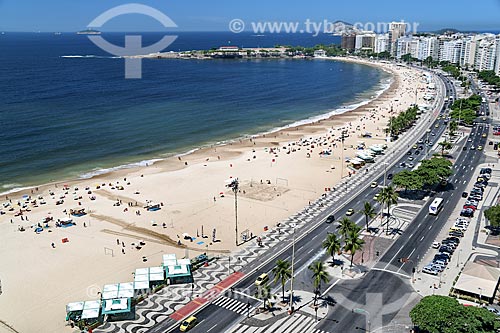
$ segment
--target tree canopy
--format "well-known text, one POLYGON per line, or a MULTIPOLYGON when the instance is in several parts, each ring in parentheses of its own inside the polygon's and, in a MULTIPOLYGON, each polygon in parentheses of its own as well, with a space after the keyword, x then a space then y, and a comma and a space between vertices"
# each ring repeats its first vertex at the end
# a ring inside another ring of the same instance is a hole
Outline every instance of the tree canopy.
POLYGON ((479 78, 484 81, 485 81, 489 84, 496 86, 498 88, 500 88, 500 77, 496 75, 494 71, 493 70, 489 70, 487 71, 483 71, 479 72, 478 77, 479 78))
POLYGON ((455 299, 447 296, 442 296, 434 295, 425 297, 410 311, 410 317, 415 325, 424 333, 470 333, 474 332, 493 333, 500 327, 500 323, 496 319, 496 315, 483 308, 469 306, 469 307, 464 306, 455 299))
POLYGON ((414 171, 405 170, 396 174, 395 174, 393 178, 393 182, 396 186, 404 188, 406 190, 415 190, 422 189, 424 183, 422 178, 420 174, 414 171))
POLYGON ((490 207, 486 210, 484 212, 485 217, 487 218, 492 226, 500 226, 500 205, 496 205, 491 207, 490 207))
POLYGON ((479 110, 482 100, 481 96, 475 94, 465 99, 459 99, 455 101, 451 107, 452 111, 449 116, 453 119, 459 119, 463 122, 468 125, 472 125, 477 117, 477 111, 479 110))

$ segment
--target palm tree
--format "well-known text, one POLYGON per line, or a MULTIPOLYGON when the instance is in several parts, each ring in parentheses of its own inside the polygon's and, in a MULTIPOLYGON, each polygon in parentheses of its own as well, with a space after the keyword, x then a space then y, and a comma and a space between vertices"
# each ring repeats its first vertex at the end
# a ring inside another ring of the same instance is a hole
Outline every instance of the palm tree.
POLYGON ((365 215, 366 229, 367 231, 368 229, 369 223, 369 219, 372 219, 376 214, 374 209, 370 203, 365 201, 363 210, 361 212, 365 215))
POLYGON ((341 243, 336 234, 332 233, 328 233, 327 237, 323 243, 322 244, 323 247, 326 251, 332 258, 332 263, 334 262, 334 258, 335 254, 339 252, 341 248, 341 243))
POLYGON ((256 297, 262 300, 263 300, 263 305, 265 311, 266 308, 266 303, 270 298, 271 300, 271 290, 269 285, 268 284, 264 284, 260 286, 259 286, 256 293, 256 297))
POLYGON ((346 236, 352 228, 352 225, 353 223, 349 218, 345 217, 341 219, 338 226, 337 227, 339 233, 342 237, 344 240, 346 237, 346 236))
POLYGON ((328 283, 330 281, 330 277, 323 264, 321 261, 314 261, 308 268, 313 274, 313 285, 315 289, 315 293, 314 304, 315 306, 317 302, 317 297, 321 289, 321 286, 322 282, 328 283))
POLYGON ((391 185, 384 188, 380 191, 380 194, 377 200, 383 205, 385 204, 387 207, 387 218, 388 216, 387 225, 387 233, 389 227, 390 207, 392 205, 396 205, 397 203, 398 195, 393 187, 391 185))
POLYGON ((353 259, 356 252, 357 251, 363 248, 364 242, 364 240, 358 237, 360 236, 359 231, 358 232, 354 231, 352 231, 348 234, 348 238, 345 241, 344 249, 345 251, 349 251, 351 255, 351 262, 350 267, 352 268, 353 263, 353 259))
POLYGON ((291 277, 290 262, 284 260, 278 259, 276 263, 276 265, 273 269, 274 277, 274 282, 280 281, 282 288, 282 295, 283 301, 284 303, 285 295, 285 285, 286 283, 291 277))
POLYGON ((439 146, 440 145, 442 150, 442 154, 440 155, 444 156, 444 151, 452 148, 452 144, 450 142, 446 141, 441 141, 443 142, 439 142, 439 146))

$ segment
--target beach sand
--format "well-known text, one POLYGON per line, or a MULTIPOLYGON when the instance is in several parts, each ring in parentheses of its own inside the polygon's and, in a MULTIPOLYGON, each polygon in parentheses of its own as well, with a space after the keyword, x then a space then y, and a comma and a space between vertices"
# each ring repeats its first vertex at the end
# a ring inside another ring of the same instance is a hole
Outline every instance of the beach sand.
MULTIPOLYGON (((422 82, 423 74, 413 69, 378 63, 373 64, 393 73, 393 83, 379 98, 355 110, 310 124, 285 129, 250 139, 242 139, 222 146, 206 147, 186 156, 170 158, 145 167, 121 170, 89 179, 41 186, 35 189, 8 195, 15 209, 0 217, 0 231, 2 238, 0 245, 0 276, 2 292, 0 296, 0 319, 20 332, 61 332, 70 330, 65 324, 65 306, 68 302, 97 299, 103 284, 134 281, 132 273, 136 268, 160 265, 163 253, 175 253, 179 257, 192 257, 203 252, 210 254, 226 253, 235 250, 234 195, 225 185, 227 180, 239 178, 241 191, 238 195, 238 229, 256 235, 263 234, 265 226, 273 227, 282 220, 298 211, 325 193, 325 188, 333 188, 341 179, 341 173, 347 179, 353 171, 341 162, 341 144, 339 140, 342 128, 350 132, 345 142, 344 158, 354 157, 359 140, 367 145, 386 143, 384 131, 392 108, 394 114, 407 109, 415 100, 415 90, 424 91, 426 84, 422 82), (69 209, 84 208, 90 213, 82 217, 72 217, 77 225, 65 228, 56 228, 54 221, 68 217, 69 209), (19 210, 17 203, 25 193, 34 199, 41 195, 46 203, 42 205, 37 199, 38 208, 28 204, 30 211, 14 217, 19 210), (37 224, 46 217, 54 217, 49 228, 38 234, 34 232, 37 224), (148 212, 142 207, 149 202, 161 204, 161 210, 148 212), (192 242, 183 239, 184 232, 197 239, 192 242), (141 240, 147 244, 140 249, 133 247, 141 240), (361 138, 364 132, 371 132, 372 138, 361 138), (324 150, 330 151, 331 155, 319 155, 324 150), (218 242, 212 243, 213 229, 218 242), (62 204, 56 206, 56 200, 65 200, 62 204), (22 225, 26 231, 18 231, 22 225)), ((419 93, 418 103, 423 104, 423 93, 419 93)))

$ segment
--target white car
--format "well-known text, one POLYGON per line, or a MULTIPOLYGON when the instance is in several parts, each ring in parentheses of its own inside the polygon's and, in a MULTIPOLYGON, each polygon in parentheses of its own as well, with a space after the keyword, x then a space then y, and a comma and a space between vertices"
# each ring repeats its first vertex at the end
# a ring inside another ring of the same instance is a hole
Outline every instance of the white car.
POLYGON ((425 266, 422 270, 422 272, 433 275, 438 275, 438 271, 435 269, 433 268, 435 267, 428 265, 430 266, 425 266))
POLYGON ((441 244, 439 242, 435 242, 432 244, 432 248, 437 249, 439 248, 441 244))

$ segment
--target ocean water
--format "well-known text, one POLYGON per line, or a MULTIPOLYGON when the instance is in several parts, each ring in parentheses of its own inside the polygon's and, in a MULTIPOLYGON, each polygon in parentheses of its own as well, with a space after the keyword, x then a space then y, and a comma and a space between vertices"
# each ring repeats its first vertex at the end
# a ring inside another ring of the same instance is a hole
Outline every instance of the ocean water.
MULTIPOLYGON (((206 145, 264 132, 351 107, 375 96, 389 80, 389 74, 369 66, 322 60, 143 60, 143 80, 124 80, 124 60, 109 55, 90 42, 86 36, 66 32, 60 35, 28 33, 7 33, 0 36, 0 193, 17 188, 42 184, 51 181, 90 176, 117 167, 178 154, 206 145)), ((254 36, 249 34, 211 33, 182 33, 169 50, 206 49, 223 45, 235 45, 247 47, 270 47, 277 44, 310 46, 320 43, 339 43, 338 37, 327 36, 285 35, 254 36)), ((112 43, 123 44, 123 34, 114 33, 101 35, 112 43)), ((144 44, 156 42, 163 35, 154 33, 143 34, 144 44)))

